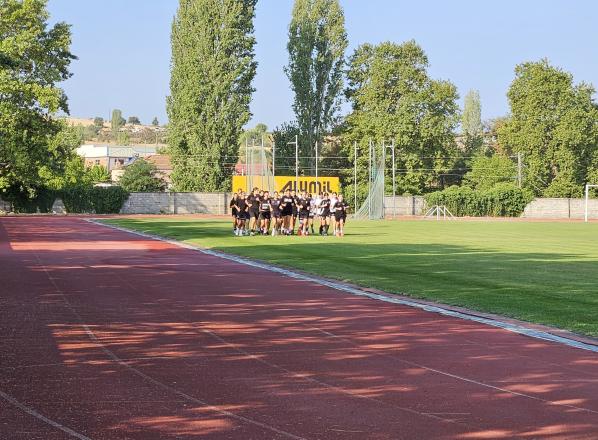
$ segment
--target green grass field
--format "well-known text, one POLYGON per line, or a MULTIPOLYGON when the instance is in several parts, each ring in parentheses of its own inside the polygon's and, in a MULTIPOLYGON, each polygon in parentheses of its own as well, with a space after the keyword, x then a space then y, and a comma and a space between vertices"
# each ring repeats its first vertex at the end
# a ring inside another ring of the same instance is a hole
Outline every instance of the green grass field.
POLYGON ((316 274, 349 281, 360 285, 499 314, 532 322, 551 325, 592 336, 598 336, 598 224, 537 222, 465 221, 438 222, 434 221, 349 221, 345 237, 236 237, 232 235, 230 220, 162 218, 106 220, 123 227, 153 233, 204 247, 267 261, 278 265, 297 268, 316 274))

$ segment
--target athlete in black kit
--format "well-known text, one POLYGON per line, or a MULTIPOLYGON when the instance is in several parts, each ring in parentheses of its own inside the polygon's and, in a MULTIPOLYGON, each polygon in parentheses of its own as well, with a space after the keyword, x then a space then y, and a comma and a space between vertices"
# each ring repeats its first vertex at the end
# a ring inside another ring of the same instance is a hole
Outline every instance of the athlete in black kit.
POLYGON ((324 193, 324 197, 320 203, 321 215, 320 234, 327 237, 330 224, 330 204, 331 204, 328 193, 324 193))
POLYGON ((308 197, 305 191, 303 191, 297 201, 297 207, 299 219, 299 224, 298 235, 308 235, 309 232, 308 227, 308 222, 310 210, 310 205, 311 201, 308 197))
POLYGON ((247 198, 248 209, 249 217, 249 227, 251 231, 251 235, 254 235, 257 227, 258 227, 259 211, 260 199, 259 194, 259 190, 256 186, 252 192, 247 198))
POLYGON ((271 218, 272 209, 271 204, 271 200, 269 196, 269 192, 265 191, 262 196, 260 203, 259 211, 260 225, 260 233, 266 235, 268 234, 271 218))
POLYGON ((346 222, 347 212, 349 206, 344 200, 343 196, 339 195, 336 203, 335 204, 335 209, 334 213, 336 224, 336 236, 340 237, 344 236, 344 226, 346 222))
POLYGON ((236 201, 235 207, 237 210, 237 228, 235 232, 236 236, 246 235, 247 231, 246 226, 246 222, 248 217, 247 210, 248 206, 247 205, 245 192, 241 192, 238 197, 236 201))
POLYGON ((281 211, 280 207, 281 203, 281 200, 277 191, 275 191, 270 201, 270 205, 272 210, 272 236, 279 234, 282 221, 281 211))
POLYGON ((291 235, 291 225, 293 209, 295 206, 295 201, 291 194, 290 190, 287 190, 281 199, 281 205, 280 203, 282 217, 283 221, 282 233, 285 235, 291 235))

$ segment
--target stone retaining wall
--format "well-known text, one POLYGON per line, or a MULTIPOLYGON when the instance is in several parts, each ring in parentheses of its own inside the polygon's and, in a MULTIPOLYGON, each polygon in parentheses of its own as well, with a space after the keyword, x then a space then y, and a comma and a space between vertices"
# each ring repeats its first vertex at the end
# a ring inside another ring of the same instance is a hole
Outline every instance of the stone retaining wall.
MULTIPOLYGON (((122 214, 188 214, 199 213, 219 215, 229 214, 228 204, 231 197, 231 193, 131 193, 129 198, 125 203, 121 211, 122 214)), ((522 217, 530 218, 561 219, 584 219, 584 199, 543 198, 532 201, 526 208, 522 217)), ((426 206, 423 196, 399 196, 394 199, 390 197, 384 197, 386 217, 401 216, 419 216, 425 214, 426 206)), ((589 218, 598 220, 598 199, 589 199, 589 218)), ((2 202, 0 202, 0 209, 2 209, 2 202)))
POLYGON ((131 193, 128 199, 121 210, 121 214, 191 214, 198 213, 220 215, 228 213, 228 202, 230 199, 230 193, 179 193, 171 192, 169 193, 131 193))

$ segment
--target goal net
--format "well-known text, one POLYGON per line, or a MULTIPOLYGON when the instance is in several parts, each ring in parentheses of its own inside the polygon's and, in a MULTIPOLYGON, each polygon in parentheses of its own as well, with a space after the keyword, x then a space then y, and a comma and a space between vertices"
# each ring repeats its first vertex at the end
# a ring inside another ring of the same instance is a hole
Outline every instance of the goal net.
POLYGON ((376 158, 375 148, 373 148, 371 169, 370 176, 370 180, 368 183, 368 196, 362 205, 355 213, 354 217, 357 219, 384 219, 384 189, 385 181, 384 177, 385 171, 384 156, 382 155, 376 158))

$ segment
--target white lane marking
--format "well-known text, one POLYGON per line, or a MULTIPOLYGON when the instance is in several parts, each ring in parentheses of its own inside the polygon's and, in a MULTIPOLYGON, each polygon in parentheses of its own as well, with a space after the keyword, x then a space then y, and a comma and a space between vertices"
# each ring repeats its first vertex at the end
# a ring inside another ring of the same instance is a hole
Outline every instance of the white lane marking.
POLYGON ((295 435, 279 429, 275 427, 234 413, 217 407, 187 394, 157 380, 134 367, 119 357, 104 345, 87 324, 85 324, 81 316, 70 303, 66 295, 58 285, 55 279, 50 273, 37 254, 35 254, 38 263, 58 293, 62 296, 64 301, 75 316, 76 316, 87 335, 109 358, 126 368, 143 379, 167 391, 175 394, 190 402, 203 406, 215 412, 239 421, 256 426, 283 436, 293 440, 307 440, 306 438, 295 435))
POLYGON ((432 414, 418 411, 411 408, 398 406, 384 401, 347 390, 341 387, 335 386, 314 378, 306 374, 301 374, 265 360, 245 350, 240 348, 236 345, 227 341, 212 331, 202 328, 201 330, 222 343, 234 348, 238 353, 242 354, 263 364, 288 374, 293 377, 312 382, 318 385, 352 397, 371 401, 412 414, 432 418, 439 421, 450 423, 455 423, 468 426, 450 419, 443 418, 432 414))
POLYGON ((598 345, 591 344, 552 334, 547 332, 497 320, 468 314, 446 309, 439 306, 424 304, 397 297, 391 297, 370 292, 354 287, 341 284, 333 281, 315 277, 241 257, 203 248, 156 235, 137 231, 101 222, 94 219, 83 219, 87 222, 154 240, 165 242, 183 248, 198 251, 207 255, 213 256, 249 266, 281 274, 291 278, 318 284, 358 296, 366 297, 377 300, 411 307, 438 314, 475 322, 498 328, 537 339, 539 339, 593 352, 598 353, 598 345))
POLYGON ((93 440, 88 437, 73 430, 43 415, 34 409, 20 402, 11 396, 1 391, 0 392, 0 397, 19 409, 28 414, 68 434, 72 437, 82 440, 93 440))
MULTIPOLYGON (((535 400, 551 405, 569 408, 573 410, 598 414, 598 411, 593 410, 588 408, 571 405, 545 399, 535 396, 510 390, 472 379, 457 375, 444 371, 436 369, 414 362, 406 360, 396 356, 382 353, 374 353, 376 356, 389 358, 413 367, 421 368, 421 369, 470 383, 480 386, 485 387, 510 394, 517 396, 535 400)), ((337 335, 333 335, 334 337, 347 343, 355 347, 367 350, 368 349, 359 345, 348 339, 337 335)), ((330 336, 331 333, 318 328, 305 325, 308 328, 319 331, 330 336)))

